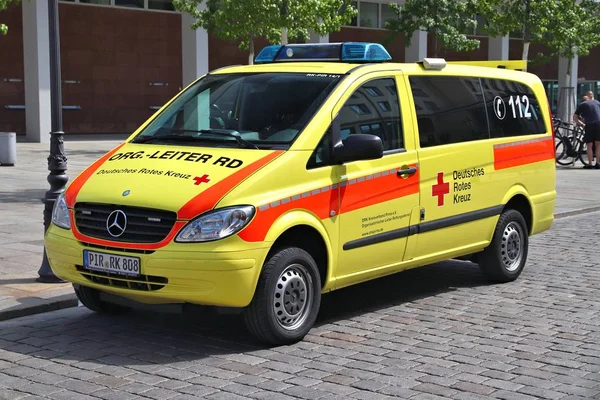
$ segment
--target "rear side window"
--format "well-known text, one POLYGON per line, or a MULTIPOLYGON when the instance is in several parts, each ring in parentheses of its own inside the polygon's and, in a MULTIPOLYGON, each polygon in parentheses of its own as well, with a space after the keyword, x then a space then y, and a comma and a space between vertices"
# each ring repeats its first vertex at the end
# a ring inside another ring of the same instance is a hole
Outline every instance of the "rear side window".
POLYGON ((484 78, 449 76, 411 76, 410 80, 417 116, 421 148, 493 138, 546 133, 546 129, 539 103, 532 89, 524 84, 508 80, 484 78))
POLYGON ((521 83, 506 80, 481 78, 481 82, 483 89, 490 126, 490 137, 495 138, 503 137, 545 133, 546 129, 539 103, 531 88, 521 83))
POLYGON ((488 125, 485 106, 480 83, 478 78, 446 76, 413 76, 409 78, 414 98, 417 115, 421 148, 485 139, 489 139, 488 125))

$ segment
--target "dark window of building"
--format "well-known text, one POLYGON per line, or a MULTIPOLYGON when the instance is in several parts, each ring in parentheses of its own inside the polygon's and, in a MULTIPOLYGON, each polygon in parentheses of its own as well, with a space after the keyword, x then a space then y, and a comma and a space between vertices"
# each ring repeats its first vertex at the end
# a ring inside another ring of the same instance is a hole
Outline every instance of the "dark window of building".
POLYGON ((427 100, 414 97, 417 114, 420 142, 420 148, 485 139, 489 138, 487 119, 480 84, 477 78, 446 76, 411 76, 410 81, 411 87, 419 92, 426 94, 427 100))
POLYGON ((125 7, 138 8, 144 8, 144 0, 115 0, 115 6, 125 7))
POLYGON ((531 88, 524 84, 507 80, 495 79, 481 79, 490 124, 490 135, 492 138, 545 133, 546 129, 539 103, 531 88))
MULTIPOLYGON (((341 131, 341 138, 345 140, 349 135, 358 133, 371 134, 380 137, 383 143, 384 153, 404 148, 403 134, 401 127, 400 112, 396 88, 394 79, 384 78, 367 82, 353 93, 343 106, 338 115, 341 131), (373 97, 372 93, 377 93, 377 97, 373 97)), ((312 155, 307 166, 309 168, 315 168, 329 164, 329 148, 330 130, 328 130, 312 155)))
POLYGON ((148 3, 148 8, 151 9, 162 10, 171 11, 175 11, 175 9, 172 0, 149 0, 148 3))
POLYGON ((111 4, 110 0, 79 0, 80 3, 94 4, 99 5, 109 5, 111 4))

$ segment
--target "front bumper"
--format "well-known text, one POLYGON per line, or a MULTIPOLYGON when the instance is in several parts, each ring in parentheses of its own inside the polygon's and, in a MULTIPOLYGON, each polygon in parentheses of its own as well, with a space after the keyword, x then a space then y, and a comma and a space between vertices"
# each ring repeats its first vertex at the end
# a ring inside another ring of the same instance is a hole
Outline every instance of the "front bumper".
POLYGON ((172 243, 154 251, 133 251, 97 247, 78 241, 70 231, 51 225, 45 236, 45 246, 49 262, 55 274, 66 281, 98 289, 105 292, 147 304, 188 303, 226 307, 246 307, 252 300, 262 266, 269 250, 267 242, 241 251, 223 251, 224 243, 182 244, 172 243), (134 278, 85 270, 83 266, 83 250, 140 258, 142 276, 134 278), (215 247, 216 251, 209 251, 211 247, 215 247))

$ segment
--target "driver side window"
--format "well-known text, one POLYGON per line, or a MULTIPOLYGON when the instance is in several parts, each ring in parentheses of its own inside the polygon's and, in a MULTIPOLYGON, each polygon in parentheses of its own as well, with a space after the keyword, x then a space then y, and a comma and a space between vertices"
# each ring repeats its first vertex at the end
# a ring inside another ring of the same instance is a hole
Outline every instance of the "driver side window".
MULTIPOLYGON (((359 133, 376 135, 382 139, 384 153, 399 150, 404 148, 400 109, 395 80, 391 78, 383 78, 369 81, 360 86, 350 97, 339 112, 340 129, 342 141, 350 135, 359 133)), ((331 133, 331 128, 329 128, 308 161, 307 169, 311 169, 329 165, 329 144, 331 133)))

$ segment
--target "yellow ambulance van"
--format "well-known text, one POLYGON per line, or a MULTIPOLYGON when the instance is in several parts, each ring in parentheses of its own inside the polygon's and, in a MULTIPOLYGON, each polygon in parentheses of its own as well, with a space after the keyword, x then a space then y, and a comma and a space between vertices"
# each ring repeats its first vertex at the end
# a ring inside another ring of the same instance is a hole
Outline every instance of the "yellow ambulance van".
POLYGON ((57 200, 44 244, 55 275, 72 283, 80 302, 93 311, 119 314, 137 303, 182 305, 191 304, 242 309, 248 330, 260 340, 277 345, 301 340, 314 325, 324 293, 378 277, 452 258, 469 257, 478 263, 483 274, 495 282, 514 281, 525 267, 530 236, 551 228, 556 197, 553 134, 549 106, 542 83, 534 74, 517 71, 512 62, 496 62, 484 66, 449 63, 442 59, 426 59, 417 63, 394 63, 383 46, 373 43, 280 44, 263 48, 254 65, 225 67, 203 76, 178 94, 122 143, 83 171, 57 200))

